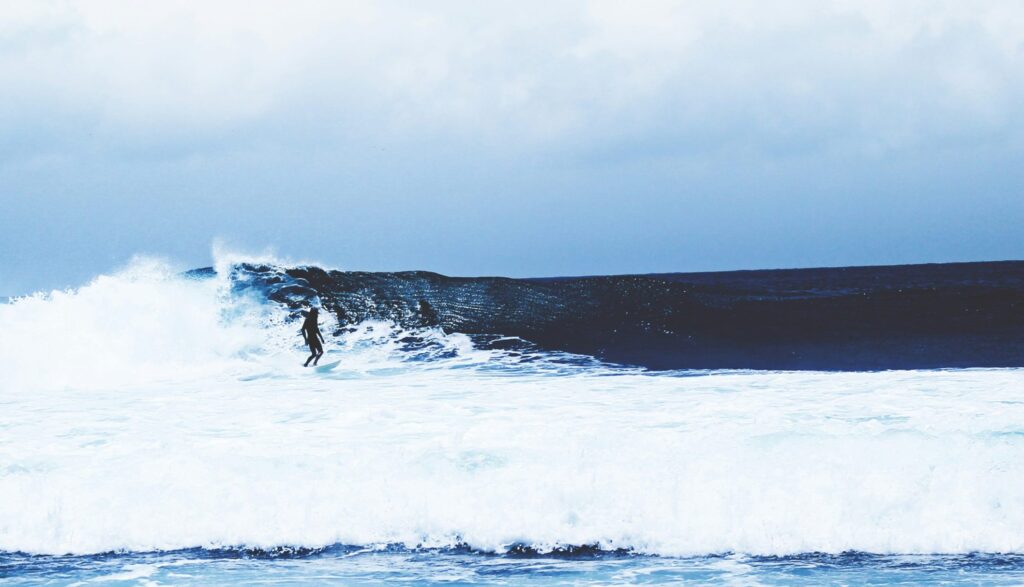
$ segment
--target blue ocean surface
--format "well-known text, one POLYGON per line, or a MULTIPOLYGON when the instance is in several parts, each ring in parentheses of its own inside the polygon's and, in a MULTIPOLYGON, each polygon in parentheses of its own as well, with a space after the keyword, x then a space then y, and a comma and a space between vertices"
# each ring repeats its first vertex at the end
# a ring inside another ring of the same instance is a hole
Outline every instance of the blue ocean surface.
POLYGON ((123 585, 309 585, 330 582, 340 584, 543 585, 693 584, 698 585, 917 585, 936 584, 1019 585, 1024 579, 1024 558, 1020 555, 925 555, 883 556, 858 553, 797 555, 784 557, 725 555, 693 557, 663 557, 594 552, 580 555, 499 555, 452 551, 409 551, 398 548, 369 549, 337 546, 313 552, 278 554, 195 549, 158 553, 111 554, 75 557, 34 557, 23 555, 0 555, 0 574, 9 585, 61 585, 84 584, 123 585))
MULTIPOLYGON (((320 286, 266 262, 224 260, 215 270, 184 275, 160 262, 141 260, 120 273, 100 276, 78 289, 15 298, 0 306, 0 580, 4 585, 465 584, 586 584, 675 583, 744 585, 1023 584, 1024 566, 1024 370, 1013 364, 872 370, 668 368, 609 360, 639 350, 594 343, 595 353, 578 352, 587 341, 571 332, 576 310, 558 308, 593 282, 540 290, 515 283, 449 282, 421 274, 370 288, 354 274, 334 274, 320 286), (320 305, 328 369, 302 368, 307 353, 298 332, 302 308, 320 305), (529 316, 510 301, 516 291, 552 308, 551 318, 529 316), (37 361, 39 338, 60 341, 45 365, 37 361), (514 335, 496 328, 488 313, 507 310, 514 335), (445 301, 452 286, 472 288, 445 301)), ((958 318, 919 332, 931 342, 902 350, 905 361, 940 361, 958 331, 966 354, 1000 362, 1013 353, 991 349, 1014 334, 993 321, 958 318)), ((650 308, 625 311, 606 288, 622 282, 599 281, 589 316, 613 313, 638 345, 647 337, 676 344, 702 335, 675 318, 655 322, 650 308)), ((1018 293, 990 268, 985 278, 999 285, 974 317, 998 314, 1018 293)), ((773 297, 820 315, 820 293, 793 299, 776 285, 773 297)), ((767 337, 738 352, 775 362, 767 337)), ((772 331, 793 351, 803 330, 772 331)), ((732 311, 721 297, 708 301, 722 317, 732 311)), ((740 343, 725 336, 716 342, 722 353, 740 343)), ((821 345, 839 345, 843 337, 830 330, 821 345)), ((983 299, 961 292, 940 301, 983 299)), ((873 302, 855 311, 875 312, 886 305, 873 302)))

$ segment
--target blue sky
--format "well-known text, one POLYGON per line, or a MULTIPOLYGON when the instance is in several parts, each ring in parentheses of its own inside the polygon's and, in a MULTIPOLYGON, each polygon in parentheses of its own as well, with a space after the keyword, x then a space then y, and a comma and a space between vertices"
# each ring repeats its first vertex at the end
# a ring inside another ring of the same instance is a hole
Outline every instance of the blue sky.
POLYGON ((531 276, 1006 259, 1024 258, 1024 6, 1018 1, 779 1, 771 2, 303 2, 137 3, 104 1, 4 3, 0 14, 0 295, 78 284, 141 253, 166 256, 185 267, 210 264, 211 245, 217 238, 240 250, 264 251, 353 270, 429 269, 449 274, 531 276))

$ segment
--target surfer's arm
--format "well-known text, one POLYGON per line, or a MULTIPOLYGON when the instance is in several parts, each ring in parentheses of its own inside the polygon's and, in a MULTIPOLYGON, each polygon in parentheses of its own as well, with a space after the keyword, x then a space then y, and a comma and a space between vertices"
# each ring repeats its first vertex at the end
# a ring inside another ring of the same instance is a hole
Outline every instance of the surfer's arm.
POLYGON ((318 327, 316 333, 319 338, 321 342, 325 344, 326 342, 322 334, 318 327))

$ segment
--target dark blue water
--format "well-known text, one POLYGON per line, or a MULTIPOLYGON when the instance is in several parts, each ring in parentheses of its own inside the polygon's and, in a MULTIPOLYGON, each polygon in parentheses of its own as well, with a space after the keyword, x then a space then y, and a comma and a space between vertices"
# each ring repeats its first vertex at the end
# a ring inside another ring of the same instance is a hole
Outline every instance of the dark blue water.
MULTIPOLYGON (((1024 261, 946 264, 527 279, 450 277, 422 271, 377 273, 241 264, 232 269, 237 288, 253 290, 296 311, 315 303, 334 314, 341 331, 366 320, 385 320, 409 329, 432 327, 470 335, 505 335, 527 340, 546 350, 579 353, 607 361, 656 369, 878 370, 1024 366, 1024 261)), ((212 270, 196 270, 193 277, 212 276, 212 270)))
POLYGON ((456 550, 431 550, 415 551, 384 547, 375 550, 338 546, 314 551, 277 550, 273 552, 192 549, 172 552, 116 554, 76 557, 33 556, 0 553, 0 577, 6 585, 64 585, 81 584, 124 585, 233 585, 242 583, 271 585, 348 584, 379 584, 390 583, 465 585, 474 584, 497 585, 635 584, 770 585, 912 585, 935 584, 1020 585, 1024 580, 1024 555, 977 554, 953 556, 888 556, 848 553, 837 555, 814 554, 786 557, 756 557, 729 555, 674 558, 595 552, 553 555, 534 554, 492 555, 456 550))

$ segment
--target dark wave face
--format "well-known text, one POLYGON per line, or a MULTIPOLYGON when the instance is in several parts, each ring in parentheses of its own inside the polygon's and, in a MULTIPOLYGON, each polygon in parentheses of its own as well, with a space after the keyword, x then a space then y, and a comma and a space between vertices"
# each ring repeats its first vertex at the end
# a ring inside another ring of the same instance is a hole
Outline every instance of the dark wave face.
MULTIPOLYGON (((431 327, 477 336, 478 345, 502 345, 506 339, 493 336, 520 337, 544 349, 586 354, 606 361, 658 369, 780 369, 862 370, 1024 366, 1024 261, 951 264, 530 279, 449 277, 424 271, 372 273, 324 270, 316 267, 283 268, 249 264, 234 266, 236 289, 252 289, 297 311, 315 302, 334 314, 342 328, 370 319, 390 320, 406 328, 431 327)), ((196 276, 213 273, 211 269, 190 272, 196 276)))

